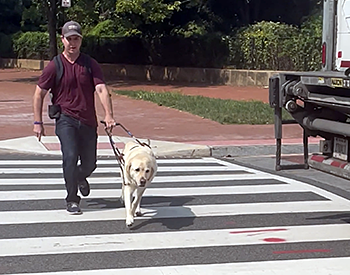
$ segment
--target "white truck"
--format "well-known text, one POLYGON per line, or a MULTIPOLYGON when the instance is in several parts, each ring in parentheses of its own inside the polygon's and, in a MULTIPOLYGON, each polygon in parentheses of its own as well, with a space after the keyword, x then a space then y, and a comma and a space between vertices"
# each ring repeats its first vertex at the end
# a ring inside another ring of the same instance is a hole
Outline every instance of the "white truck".
POLYGON ((269 78, 269 105, 274 108, 276 149, 276 170, 302 168, 306 169, 310 166, 316 169, 335 174, 344 178, 350 179, 350 157, 349 150, 350 128, 350 5, 350 0, 323 0, 322 70, 315 72, 281 72, 269 78), (282 133, 282 125, 291 123, 297 123, 303 128, 304 158, 304 163, 300 165, 281 165, 282 133), (308 154, 308 138, 312 136, 321 138, 319 153, 308 154), (282 109, 288 110, 293 120, 282 120, 282 109))

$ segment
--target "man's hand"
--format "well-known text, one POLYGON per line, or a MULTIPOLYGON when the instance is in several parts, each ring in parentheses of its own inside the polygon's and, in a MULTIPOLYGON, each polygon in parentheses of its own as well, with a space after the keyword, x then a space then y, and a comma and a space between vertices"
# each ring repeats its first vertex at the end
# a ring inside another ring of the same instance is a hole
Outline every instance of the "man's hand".
POLYGON ((37 137, 39 142, 41 141, 41 137, 44 136, 45 136, 44 128, 43 124, 34 124, 34 126, 33 130, 37 137))
POLYGON ((105 124, 105 129, 107 129, 111 131, 116 124, 116 123, 113 117, 109 116, 106 116, 104 120, 105 124))

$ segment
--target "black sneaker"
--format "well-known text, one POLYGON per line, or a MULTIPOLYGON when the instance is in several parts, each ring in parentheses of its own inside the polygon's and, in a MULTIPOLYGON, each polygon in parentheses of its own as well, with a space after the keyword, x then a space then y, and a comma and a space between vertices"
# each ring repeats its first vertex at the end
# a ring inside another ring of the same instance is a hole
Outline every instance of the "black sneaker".
POLYGON ((78 186, 81 194, 86 197, 87 196, 90 194, 90 187, 88 182, 85 178, 84 180, 78 182, 78 186))
POLYGON ((79 203, 75 202, 68 202, 67 205, 67 212, 70 212, 68 213, 74 215, 78 215, 82 214, 82 212, 79 206, 79 203))

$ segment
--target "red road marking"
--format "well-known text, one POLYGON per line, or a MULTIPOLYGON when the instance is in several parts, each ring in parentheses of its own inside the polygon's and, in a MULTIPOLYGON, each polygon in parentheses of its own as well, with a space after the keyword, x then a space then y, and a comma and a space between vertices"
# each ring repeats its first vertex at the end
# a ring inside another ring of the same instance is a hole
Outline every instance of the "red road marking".
POLYGON ((264 239, 263 240, 263 241, 268 242, 286 242, 286 239, 278 238, 266 238, 264 239))
POLYGON ((329 249, 315 249, 313 250, 298 250, 282 251, 274 251, 273 254, 293 254, 310 253, 327 253, 332 251, 329 249))
POLYGON ((283 231, 287 231, 287 229, 283 228, 278 228, 276 229, 270 229, 254 230, 238 231, 234 231, 229 233, 232 234, 236 234, 251 233, 255 233, 272 232, 283 231))

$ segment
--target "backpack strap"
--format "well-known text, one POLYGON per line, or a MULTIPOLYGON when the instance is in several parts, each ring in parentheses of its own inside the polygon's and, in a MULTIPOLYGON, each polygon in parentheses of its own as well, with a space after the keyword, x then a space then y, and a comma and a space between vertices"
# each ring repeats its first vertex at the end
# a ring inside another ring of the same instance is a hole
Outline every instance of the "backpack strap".
POLYGON ((56 87, 58 86, 61 79, 63 75, 63 66, 62 61, 60 55, 61 54, 57 55, 53 58, 56 68, 56 87))
POLYGON ((83 54, 84 60, 84 66, 87 72, 91 75, 92 75, 91 62, 91 57, 89 55, 85 54, 83 54))
POLYGON ((92 75, 91 57, 89 55, 81 53, 82 54, 84 59, 83 61, 85 69, 85 70, 90 76, 91 85, 93 85, 94 87, 93 74, 92 75))

